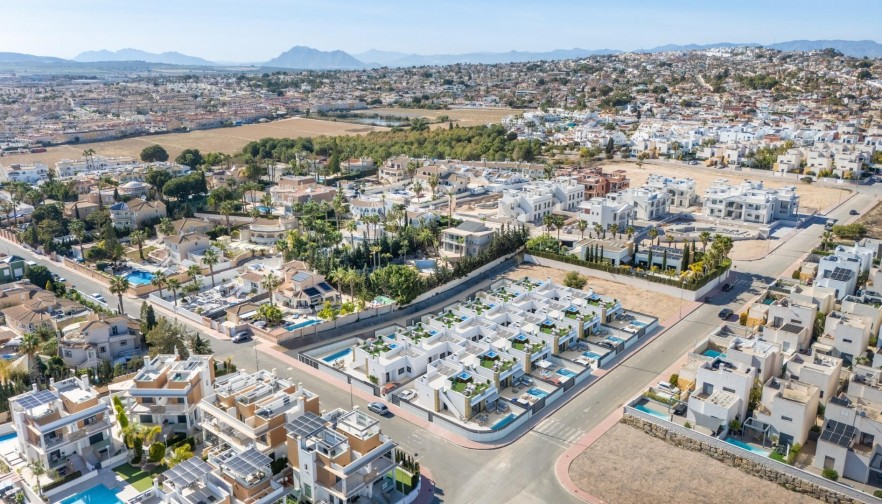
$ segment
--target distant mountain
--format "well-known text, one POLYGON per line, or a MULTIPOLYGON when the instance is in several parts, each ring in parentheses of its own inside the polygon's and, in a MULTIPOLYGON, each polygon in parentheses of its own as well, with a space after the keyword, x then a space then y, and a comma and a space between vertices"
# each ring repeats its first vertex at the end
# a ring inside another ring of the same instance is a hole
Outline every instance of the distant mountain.
POLYGON ((201 58, 186 55, 176 52, 152 53, 135 49, 123 49, 116 51, 103 50, 82 52, 72 60, 79 62, 134 61, 141 61, 152 63, 193 66, 215 66, 215 63, 209 61, 201 58))
POLYGON ((305 70, 320 70, 341 69, 348 70, 365 68, 365 64, 344 51, 337 50, 333 51, 321 51, 313 48, 302 46, 296 46, 262 65, 266 67, 287 68, 305 70))
POLYGON ((565 49, 542 52, 517 51, 501 52, 477 52, 473 53, 424 55, 371 50, 355 56, 366 64, 395 67, 439 65, 447 65, 460 63, 469 64, 490 64, 524 62, 546 60, 558 60, 582 58, 594 55, 616 54, 622 51, 608 49, 590 50, 577 48, 573 49, 565 49))
POLYGON ((828 48, 834 49, 848 56, 878 58, 882 57, 882 44, 869 40, 856 41, 838 40, 798 40, 778 43, 765 46, 766 47, 783 51, 803 51, 820 50, 828 48))
POLYGON ((759 44, 751 43, 735 43, 721 42, 723 43, 701 44, 689 44, 683 45, 669 44, 648 49, 642 49, 633 51, 637 53, 651 53, 674 52, 697 51, 718 48, 741 47, 746 47, 748 46, 755 47, 759 44))
POLYGON ((68 61, 61 58, 38 56, 28 54, 8 52, 0 52, 0 62, 5 63, 22 63, 45 64, 63 63, 68 61))

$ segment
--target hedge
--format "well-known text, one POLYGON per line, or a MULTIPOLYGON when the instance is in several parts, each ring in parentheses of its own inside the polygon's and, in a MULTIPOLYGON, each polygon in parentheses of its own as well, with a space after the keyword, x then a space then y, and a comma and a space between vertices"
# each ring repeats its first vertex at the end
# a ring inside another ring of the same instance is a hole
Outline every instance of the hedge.
POLYGON ((68 482, 78 478, 81 476, 81 471, 77 470, 70 473, 61 478, 41 487, 43 492, 47 491, 62 485, 68 482))
POLYGON ((549 252, 527 249, 525 253, 535 256, 602 271, 641 279, 656 283, 662 284, 694 291, 699 289, 709 282, 722 274, 731 267, 731 259, 725 259, 722 264, 697 281, 692 281, 682 282, 678 279, 674 278, 665 278, 650 274, 639 274, 635 268, 630 267, 616 266, 593 262, 589 262, 572 256, 556 254, 549 252))

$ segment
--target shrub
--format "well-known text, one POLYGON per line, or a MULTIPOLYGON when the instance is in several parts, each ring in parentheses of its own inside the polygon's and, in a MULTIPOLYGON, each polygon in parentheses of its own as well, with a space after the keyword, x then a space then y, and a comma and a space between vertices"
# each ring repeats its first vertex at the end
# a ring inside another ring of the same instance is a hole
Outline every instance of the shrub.
POLYGON ((787 458, 787 464, 793 465, 801 450, 801 444, 795 442, 790 448, 787 458))
POLYGON ((143 441, 140 437, 136 437, 132 440, 133 444, 134 454, 133 460, 133 464, 137 464, 141 462, 143 455, 143 441))
POLYGON ((827 479, 834 481, 837 481, 839 476, 837 471, 832 469, 824 469, 822 472, 822 476, 827 479))
POLYGON ((587 278, 574 271, 572 271, 567 273, 564 279, 564 285, 575 289, 581 289, 585 286, 587 282, 587 278))
POLYGON ((692 429, 693 426, 692 425, 690 422, 686 421, 684 424, 684 427, 687 429, 692 429))
POLYGON ((882 498, 882 490, 878 490, 874 491, 873 495, 878 498, 882 498))
POLYGON ((164 443, 160 442, 155 442, 150 445, 148 452, 148 458, 152 463, 157 463, 163 460, 165 455, 166 448, 164 443))
POLYGON ((739 325, 744 326, 748 325, 747 324, 748 314, 744 312, 739 315, 739 325))
POLYGON ((678 385, 679 376, 676 372, 670 376, 669 381, 669 382, 672 386, 677 387, 678 385))
POLYGON ((283 456, 271 462, 271 470, 273 475, 279 474, 288 464, 288 458, 283 456))
POLYGON ((801 270, 801 266, 800 268, 795 269, 791 276, 792 278, 797 280, 800 279, 801 270))

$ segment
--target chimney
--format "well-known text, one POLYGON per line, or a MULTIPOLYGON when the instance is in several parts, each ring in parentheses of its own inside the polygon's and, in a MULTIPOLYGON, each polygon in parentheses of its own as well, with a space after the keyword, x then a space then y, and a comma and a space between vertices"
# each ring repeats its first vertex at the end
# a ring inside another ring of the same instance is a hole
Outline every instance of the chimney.
POLYGON ((50 377, 49 382, 49 386, 52 387, 53 387, 55 383, 55 379, 52 377, 50 377))
POLYGON ((39 390, 38 384, 37 383, 33 383, 32 386, 32 391, 34 392, 38 392, 39 390))
POLYGON ((89 375, 85 372, 81 377, 81 382, 83 390, 87 390, 90 388, 90 384, 89 375))

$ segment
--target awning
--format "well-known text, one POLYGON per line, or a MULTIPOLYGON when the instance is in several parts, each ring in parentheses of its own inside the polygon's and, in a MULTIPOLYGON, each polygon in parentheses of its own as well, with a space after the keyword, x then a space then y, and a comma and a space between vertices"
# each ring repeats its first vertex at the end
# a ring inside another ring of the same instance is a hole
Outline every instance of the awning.
POLYGON ((547 369, 553 366, 553 365, 550 361, 546 360, 542 360, 536 364, 538 368, 547 369))

